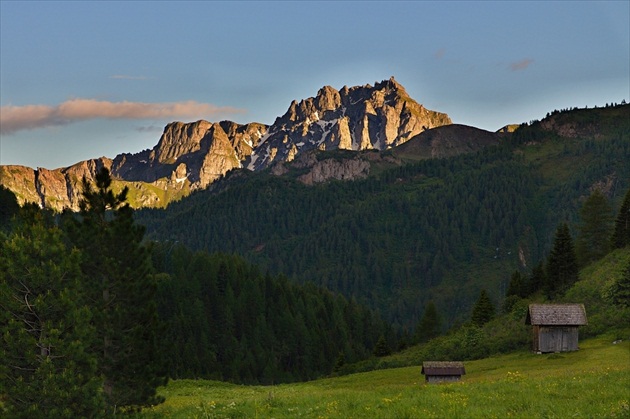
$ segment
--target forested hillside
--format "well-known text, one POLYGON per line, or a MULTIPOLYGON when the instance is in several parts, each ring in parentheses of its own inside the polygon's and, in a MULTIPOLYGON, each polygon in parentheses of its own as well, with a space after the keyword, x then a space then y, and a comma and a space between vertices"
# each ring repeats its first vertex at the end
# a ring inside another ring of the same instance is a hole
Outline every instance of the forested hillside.
POLYGON ((410 155, 397 166, 375 170, 367 179, 348 182, 332 182, 316 186, 304 186, 291 176, 277 177, 267 172, 246 175, 242 173, 224 181, 227 186, 197 193, 163 210, 142 210, 137 215, 137 221, 147 226, 150 239, 177 241, 191 248, 240 254, 264 271, 284 275, 297 282, 311 282, 342 293, 379 310, 385 318, 399 328, 413 329, 431 299, 444 319, 443 328, 465 320, 481 288, 486 288, 495 304, 502 300, 512 271, 529 272, 549 251, 555 229, 561 221, 575 229, 580 205, 593 189, 601 189, 615 207, 630 184, 630 106, 620 105, 599 109, 555 111, 543 120, 522 125, 499 145, 485 148, 481 151, 450 158, 419 160, 410 155))
MULTIPOLYGON (((128 189, 117 191, 106 167, 97 174, 95 186, 84 178, 80 212, 57 214, 30 204, 19 208, 16 196, 0 186, 0 360, 0 413, 15 417, 112 415, 158 404, 163 400, 155 390, 169 378, 209 378, 242 383, 273 383, 307 380, 327 375, 416 363, 420 358, 471 359, 524 347, 530 336, 523 322, 524 310, 531 301, 580 301, 588 307, 589 323, 583 334, 626 336, 628 323, 630 216, 630 107, 624 106, 555 112, 544 120, 523 125, 499 144, 473 153, 442 159, 422 159, 410 152, 386 154, 366 179, 305 186, 290 169, 285 175, 239 172, 209 191, 199 192, 164 210, 133 212, 127 201, 128 189), (416 342, 427 343, 392 360, 382 356, 416 342)), ((342 157, 338 152, 321 158, 342 157)))
POLYGON ((112 192, 109 172, 104 168, 97 176, 96 190, 85 180, 80 213, 55 214, 31 204, 19 208, 15 194, 0 186, 0 317, 0 417, 98 417, 133 411, 164 401, 154 392, 170 378, 210 378, 233 382, 269 384, 308 380, 327 375, 340 366, 390 352, 398 341, 394 331, 378 314, 340 295, 311 284, 294 284, 281 275, 262 274, 259 269, 237 256, 192 251, 173 242, 152 242, 143 240, 144 228, 133 222, 132 210, 126 203, 127 188, 119 193, 112 192))
POLYGON ((270 384, 282 382, 304 381, 329 374, 338 362, 355 362, 370 357, 380 337, 393 346, 395 337, 391 328, 373 312, 339 295, 315 286, 290 283, 285 277, 264 275, 254 266, 235 256, 190 251, 171 242, 154 246, 153 259, 155 268, 160 272, 158 284, 157 303, 164 327, 162 355, 166 361, 168 376, 175 378, 210 378, 233 382, 270 384))

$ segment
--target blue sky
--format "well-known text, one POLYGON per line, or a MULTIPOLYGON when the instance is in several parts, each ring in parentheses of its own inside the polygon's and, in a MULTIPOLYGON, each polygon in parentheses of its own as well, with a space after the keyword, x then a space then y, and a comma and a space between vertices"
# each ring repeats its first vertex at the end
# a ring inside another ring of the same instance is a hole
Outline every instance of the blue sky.
POLYGON ((66 167, 81 160, 153 148, 167 122, 197 120, 271 123, 287 109, 292 100, 313 97, 324 84, 337 88, 374 83, 394 76, 414 99, 427 108, 448 113, 454 122, 494 131, 509 123, 519 123, 543 118, 548 111, 569 107, 600 106, 630 98, 630 1, 489 2, 374 1, 316 2, 210 2, 18 1, 0 0, 0 163, 50 168, 66 167))

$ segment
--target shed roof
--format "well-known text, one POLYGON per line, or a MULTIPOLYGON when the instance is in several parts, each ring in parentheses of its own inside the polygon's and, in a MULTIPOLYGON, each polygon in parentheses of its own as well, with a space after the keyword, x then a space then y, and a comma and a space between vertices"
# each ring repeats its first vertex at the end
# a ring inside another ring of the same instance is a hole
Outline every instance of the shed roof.
POLYGON ((587 319, 585 309, 583 304, 530 304, 526 320, 526 324, 542 326, 550 325, 565 326, 578 326, 587 324, 587 319))
POLYGON ((465 371, 464 364, 458 361, 425 361, 423 363, 421 373, 427 375, 464 375, 465 371))

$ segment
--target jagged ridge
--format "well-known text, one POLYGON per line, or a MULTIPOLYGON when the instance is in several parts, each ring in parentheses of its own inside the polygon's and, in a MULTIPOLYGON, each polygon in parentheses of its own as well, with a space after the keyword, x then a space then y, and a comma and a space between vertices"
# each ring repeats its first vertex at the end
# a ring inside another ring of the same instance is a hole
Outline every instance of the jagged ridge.
MULTIPOLYGON (((107 167, 120 185, 131 187, 132 206, 165 206, 170 201, 186 195, 193 190, 205 188, 231 170, 245 168, 256 171, 264 169, 276 163, 290 162, 299 154, 312 150, 383 150, 400 145, 427 129, 452 124, 447 114, 428 110, 410 98, 404 88, 393 77, 374 85, 344 87, 339 91, 329 86, 321 88, 315 97, 292 102, 287 111, 270 126, 258 123, 240 124, 229 121, 214 123, 202 120, 191 123, 174 122, 167 125, 157 145, 152 149, 133 154, 127 153, 118 155, 112 160, 105 157, 80 162, 70 167, 52 170, 40 168, 35 170, 20 166, 3 166, 1 172, 0 183, 14 191, 21 203, 34 202, 41 206, 59 210, 66 208, 78 209, 80 182, 84 175, 90 181, 101 167, 107 167)), ((360 165, 352 170, 365 171, 365 165, 360 165)))

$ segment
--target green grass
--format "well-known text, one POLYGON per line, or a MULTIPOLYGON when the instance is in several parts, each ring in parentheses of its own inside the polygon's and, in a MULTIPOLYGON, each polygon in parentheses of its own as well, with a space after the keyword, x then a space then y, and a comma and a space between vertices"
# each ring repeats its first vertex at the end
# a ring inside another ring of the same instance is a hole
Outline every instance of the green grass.
POLYGON ((578 352, 546 355, 538 355, 525 351, 465 363, 467 373, 461 383, 432 385, 425 384, 419 366, 381 370, 303 383, 268 386, 244 386, 204 380, 178 380, 159 390, 166 398, 166 402, 143 412, 142 417, 205 418, 293 418, 297 417, 318 418, 433 418, 490 418, 519 417, 523 418, 614 417, 630 418, 630 341, 614 345, 611 338, 600 337, 582 342, 578 352))
POLYGON ((127 197, 127 201, 132 208, 151 207, 160 208, 164 208, 170 203, 178 200, 190 194, 189 182, 187 180, 181 189, 173 188, 167 188, 168 183, 166 178, 162 178, 152 183, 142 182, 131 182, 116 180, 113 181, 112 188, 115 193, 119 193, 124 187, 128 187, 129 191, 127 197))

